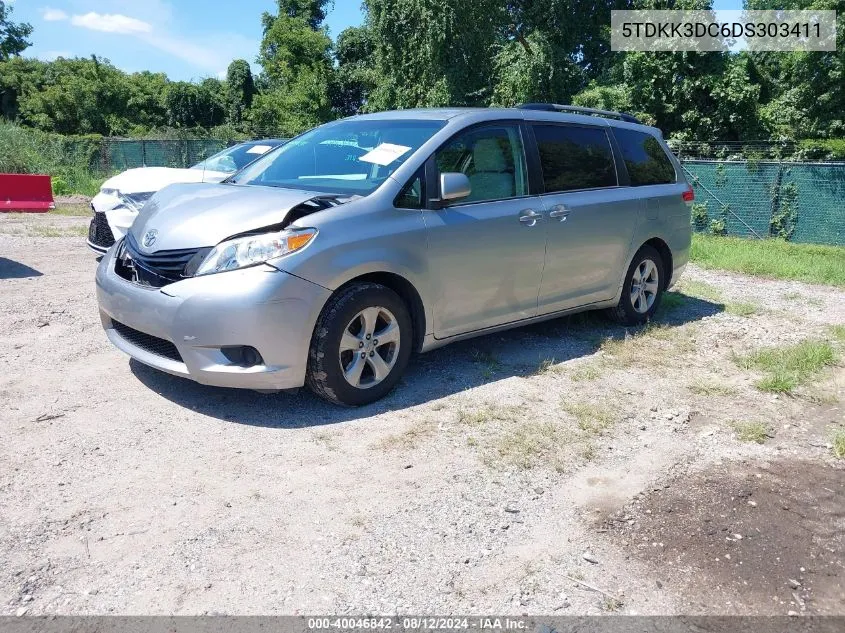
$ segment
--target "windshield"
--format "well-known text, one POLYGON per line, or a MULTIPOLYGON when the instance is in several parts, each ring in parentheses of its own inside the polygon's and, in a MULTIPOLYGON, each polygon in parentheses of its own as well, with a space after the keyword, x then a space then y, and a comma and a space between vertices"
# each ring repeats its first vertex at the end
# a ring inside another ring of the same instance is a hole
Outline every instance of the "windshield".
POLYGON ((243 143, 226 149, 193 166, 192 169, 200 169, 228 173, 233 173, 241 169, 275 147, 277 144, 258 142, 256 143, 243 143))
POLYGON ((242 184, 318 190, 333 193, 364 196, 373 192, 406 160, 430 138, 446 124, 442 121, 388 120, 347 120, 322 126, 297 137, 275 152, 258 160, 229 181, 242 184))

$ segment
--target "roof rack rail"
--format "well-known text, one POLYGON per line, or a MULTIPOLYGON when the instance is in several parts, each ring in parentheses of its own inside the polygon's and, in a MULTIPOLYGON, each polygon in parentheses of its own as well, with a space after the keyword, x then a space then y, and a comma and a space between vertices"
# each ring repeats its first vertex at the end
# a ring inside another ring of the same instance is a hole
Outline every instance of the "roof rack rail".
POLYGON ((516 107, 520 109, 575 113, 617 119, 632 123, 641 124, 641 121, 632 115, 626 113, 576 106, 545 103, 525 103, 516 107))

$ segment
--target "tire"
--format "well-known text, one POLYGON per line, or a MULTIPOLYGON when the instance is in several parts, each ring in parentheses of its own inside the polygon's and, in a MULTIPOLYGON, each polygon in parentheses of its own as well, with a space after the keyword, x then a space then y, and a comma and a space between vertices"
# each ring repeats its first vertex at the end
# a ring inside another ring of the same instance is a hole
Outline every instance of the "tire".
POLYGON ((650 246, 644 245, 636 253, 626 274, 619 303, 616 307, 607 310, 607 314, 612 320, 625 325, 632 326, 645 324, 651 319, 659 307, 666 284, 663 261, 657 250, 650 246), (635 293, 635 288, 641 288, 642 284, 636 283, 636 278, 644 271, 648 272, 647 278, 651 280, 646 287, 656 282, 653 295, 646 290, 642 293, 635 293))
POLYGON ((361 406, 377 401, 389 393, 398 383, 409 361, 413 345, 413 328, 407 306, 395 292, 384 286, 373 283, 358 283, 341 289, 329 300, 318 318, 310 345, 306 380, 306 384, 316 395, 333 403, 349 406, 361 406), (379 332, 385 337, 378 342, 379 332))

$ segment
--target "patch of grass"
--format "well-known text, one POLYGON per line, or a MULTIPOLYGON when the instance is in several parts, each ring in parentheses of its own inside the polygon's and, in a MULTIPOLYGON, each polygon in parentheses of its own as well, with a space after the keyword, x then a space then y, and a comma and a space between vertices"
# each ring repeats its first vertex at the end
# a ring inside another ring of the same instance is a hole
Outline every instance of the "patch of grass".
POLYGON ((619 610, 624 606, 621 600, 613 596, 605 595, 601 600, 601 607, 603 611, 610 612, 615 612, 619 610))
POLYGON ((540 361, 536 370, 531 374, 532 376, 545 375, 553 375, 558 374, 564 371, 564 367, 560 364, 558 364, 554 358, 548 358, 540 361))
POLYGON ((838 342, 841 343, 845 343, 845 325, 834 325, 829 328, 830 335, 838 342))
POLYGON ((690 256, 693 263, 706 268, 725 269, 752 275, 833 285, 845 288, 845 247, 799 244, 773 239, 760 240, 731 237, 710 236, 695 234, 693 238, 690 256))
POLYGON ((628 368, 634 366, 644 367, 666 365, 683 354, 695 351, 695 345, 692 340, 691 333, 688 328, 650 323, 632 335, 627 335, 623 338, 607 338, 600 344, 599 349, 607 356, 611 357, 614 366, 620 368, 628 368))
POLYGON ((737 394, 738 390, 734 387, 721 383, 707 381, 700 379, 689 385, 689 388, 692 393, 703 396, 732 396, 737 394))
POLYGON ((571 380, 578 382, 594 381, 602 376, 602 370, 598 363, 588 363, 576 368, 570 375, 571 380))
POLYGON ((518 407, 510 406, 503 406, 491 404, 484 404, 470 408, 461 408, 458 412, 458 421, 462 424, 469 426, 480 426, 495 421, 512 421, 520 417, 521 411, 518 407))
POLYGON ((725 311, 730 314, 743 317, 749 317, 757 313, 758 309, 758 305, 748 302, 739 302, 737 303, 729 303, 725 304, 725 311))
POLYGON ((762 444, 773 435, 772 431, 769 426, 761 422, 732 422, 732 426, 736 434, 738 440, 745 442, 753 442, 758 444, 762 444))
POLYGON ((383 438, 376 444, 376 448, 384 450, 398 449, 411 450, 415 448, 425 440, 433 436, 438 428, 436 423, 426 420, 415 424, 401 433, 389 435, 383 438))
POLYGON ((763 373, 764 377, 756 383, 757 388, 763 391, 778 393, 791 393, 797 387, 810 381, 827 367, 834 365, 838 361, 836 352, 828 341, 808 339, 795 344, 787 346, 762 349, 743 357, 735 357, 737 364, 745 369, 754 369, 763 373))
POLYGON ((82 226, 59 227, 46 225, 31 225, 27 227, 28 235, 36 237, 47 237, 51 238, 58 237, 83 237, 88 235, 88 227, 82 226))
POLYGON ((668 313, 684 305, 686 301, 686 296, 678 292, 666 292, 662 298, 658 313, 668 313))
POLYGON ((566 402, 563 399, 561 405, 564 410, 575 418, 581 430, 592 435, 599 435, 612 426, 615 420, 615 412, 610 408, 606 406, 599 406, 591 403, 577 402, 566 402))
POLYGON ((722 292, 719 288, 708 283, 689 279, 683 279, 679 285, 680 289, 687 295, 702 299, 716 303, 721 302, 723 297, 722 292))
POLYGON ((65 205, 59 206, 55 209, 51 210, 48 214, 49 215, 79 217, 92 217, 92 211, 89 205, 81 204, 73 204, 71 205, 65 205))
POLYGON ((832 450, 835 457, 839 459, 845 459, 845 429, 839 429, 834 432, 831 438, 832 450))
POLYGON ((471 355, 474 362, 482 366, 482 375, 488 379, 493 377, 493 375, 501 369, 501 362, 493 353, 476 348, 472 350, 471 355))
POLYGON ((529 470, 544 465, 551 465, 555 470, 562 471, 565 463, 564 448, 571 443, 572 439, 569 433, 564 429, 551 422, 541 422, 532 420, 524 423, 498 437, 484 461, 489 465, 513 467, 523 470, 529 470))

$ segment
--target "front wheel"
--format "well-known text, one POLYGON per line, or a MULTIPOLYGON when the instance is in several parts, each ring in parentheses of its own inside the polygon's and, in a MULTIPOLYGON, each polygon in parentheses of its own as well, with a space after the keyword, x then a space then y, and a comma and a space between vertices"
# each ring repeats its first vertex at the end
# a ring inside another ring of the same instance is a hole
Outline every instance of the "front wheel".
POLYGON ((609 316, 614 320, 625 325, 640 325, 650 321, 659 306, 665 285, 663 262, 659 253, 653 247, 645 245, 635 255, 627 272, 623 286, 621 297, 617 306, 608 310, 609 316))
POLYGON ((401 298, 389 288, 373 283, 359 283, 343 289, 329 300, 317 322, 310 345, 306 383, 315 394, 334 403, 355 406, 365 405, 382 398, 394 388, 408 364, 412 346, 412 326, 407 308, 401 298))

